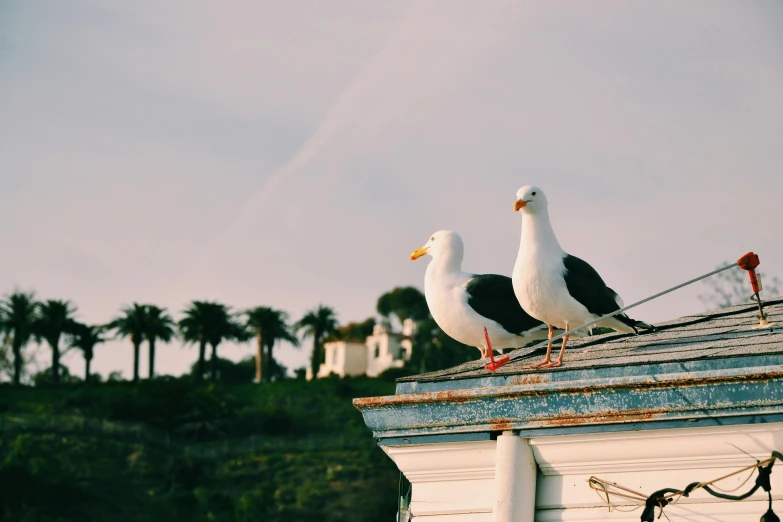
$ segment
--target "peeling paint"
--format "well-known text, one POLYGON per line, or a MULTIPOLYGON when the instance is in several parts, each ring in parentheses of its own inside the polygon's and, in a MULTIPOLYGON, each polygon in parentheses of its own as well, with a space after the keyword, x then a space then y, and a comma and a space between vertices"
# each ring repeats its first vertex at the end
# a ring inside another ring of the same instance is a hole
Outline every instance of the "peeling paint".
POLYGON ((506 419, 498 418, 496 419, 490 419, 490 431, 506 431, 512 429, 512 420, 506 419))
POLYGON ((550 382, 550 378, 549 374, 543 373, 532 373, 526 374, 515 375, 510 378, 510 384, 515 385, 535 384, 544 383, 550 382))
POLYGON ((721 383, 742 382, 762 382, 783 379, 783 366, 779 366, 775 370, 757 373, 708 376, 694 376, 688 373, 680 374, 674 379, 657 379, 653 376, 639 382, 607 383, 564 383, 560 386, 544 388, 537 388, 533 385, 529 388, 524 385, 513 385, 520 387, 515 389, 503 389, 506 387, 496 387, 411 394, 353 399, 353 405, 361 410, 370 407, 380 408, 384 407, 439 402, 459 404, 475 400, 487 395, 499 398, 519 398, 532 395, 540 396, 552 393, 566 394, 570 393, 591 394, 618 388, 641 390, 660 388, 704 386, 721 383))
POLYGON ((663 414, 668 412, 669 410, 662 408, 652 410, 628 410, 612 412, 608 412, 601 414, 569 415, 559 415, 546 419, 541 423, 545 426, 571 426, 595 423, 598 424, 616 422, 629 422, 654 420, 658 414, 663 414))
MULTIPOLYGON (((783 422, 783 327, 762 331, 749 329, 750 321, 756 323, 754 307, 744 305, 726 311, 676 320, 654 334, 635 336, 604 336, 574 343, 567 366, 544 371, 529 371, 524 368, 525 360, 513 362, 492 375, 476 362, 447 370, 398 380, 396 396, 355 399, 354 403, 376 438, 392 441, 414 436, 420 442, 429 438, 489 436, 491 432, 512 430, 531 436, 556 434, 751 423, 783 422)), ((768 310, 776 323, 783 324, 783 304, 782 300, 768 303, 768 310)))
POLYGON ((713 419, 743 416, 783 414, 783 365, 743 368, 661 375, 651 375, 617 378, 588 379, 572 382, 543 382, 519 384, 510 380, 504 385, 382 397, 354 399, 354 405, 362 412, 366 424, 378 438, 512 430, 540 430, 605 425, 615 425, 657 422, 684 422, 700 419, 713 419))

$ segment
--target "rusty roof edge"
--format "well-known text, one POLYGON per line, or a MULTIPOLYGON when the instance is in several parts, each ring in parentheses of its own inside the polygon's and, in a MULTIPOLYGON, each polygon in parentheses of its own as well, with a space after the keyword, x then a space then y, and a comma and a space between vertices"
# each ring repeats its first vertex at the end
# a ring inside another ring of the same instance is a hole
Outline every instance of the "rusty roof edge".
POLYGON ((593 393, 611 390, 615 388, 629 388, 640 389, 681 385, 694 386, 739 380, 747 380, 779 378, 783 380, 783 365, 769 365, 769 366, 734 368, 716 371, 712 370, 693 372, 685 372, 590 379, 574 381, 515 384, 504 386, 493 386, 452 390, 353 399, 353 405, 361 411, 365 408, 386 408, 436 402, 449 403, 458 403, 492 397, 501 397, 506 398, 530 395, 543 395, 553 393, 593 393))
MULTIPOLYGON (((584 433, 630 431, 705 426, 721 426, 743 424, 754 424, 772 422, 783 422, 781 403, 771 405, 756 405, 751 413, 744 411, 748 406, 733 408, 722 408, 713 410, 675 409, 668 410, 662 409, 637 410, 607 414, 593 414, 562 416, 524 420, 514 420, 501 417, 488 419, 473 424, 457 425, 427 425, 387 430, 373 430, 373 436, 384 445, 383 440, 413 437, 424 439, 447 435, 466 435, 484 433, 495 433, 512 430, 525 437, 584 433)), ((474 440, 483 440, 475 436, 474 440)))
POLYGON ((783 417, 783 365, 747 368, 747 373, 736 369, 718 372, 701 372, 651 376, 633 381, 612 379, 586 386, 576 386, 572 383, 519 385, 479 390, 463 390, 404 396, 379 397, 354 400, 354 404, 362 413, 366 424, 377 438, 496 432, 511 429, 546 434, 554 430, 572 432, 594 429, 603 430, 651 429, 687 426, 697 422, 717 425, 737 423, 768 422, 772 418, 783 417))

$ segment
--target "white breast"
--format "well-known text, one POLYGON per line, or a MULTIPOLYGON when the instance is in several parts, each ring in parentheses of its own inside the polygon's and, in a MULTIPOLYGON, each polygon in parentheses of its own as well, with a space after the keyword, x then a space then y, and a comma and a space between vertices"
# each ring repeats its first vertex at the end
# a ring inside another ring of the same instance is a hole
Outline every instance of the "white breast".
POLYGON ((540 252, 531 251, 519 256, 516 263, 512 279, 515 293, 523 309, 533 317, 558 328, 572 328, 590 320, 592 316, 587 309, 572 297, 569 293, 563 277, 565 270, 562 256, 544 255, 540 252))
POLYGON ((454 271, 446 272, 438 270, 436 263, 430 262, 425 277, 425 296, 431 315, 440 328, 448 335, 458 341, 469 346, 481 347, 485 345, 484 332, 482 328, 486 327, 492 341, 493 348, 499 348, 519 347, 521 338, 513 334, 508 333, 500 324, 475 312, 468 303, 469 295, 465 287, 473 276, 461 271, 454 271))
POLYGON ((433 319, 446 334, 460 342, 472 346, 481 346, 483 340, 479 332, 473 332, 476 328, 470 326, 476 323, 477 316, 467 304, 468 295, 465 288, 470 276, 464 273, 450 274, 434 274, 428 269, 425 279, 425 297, 433 319))

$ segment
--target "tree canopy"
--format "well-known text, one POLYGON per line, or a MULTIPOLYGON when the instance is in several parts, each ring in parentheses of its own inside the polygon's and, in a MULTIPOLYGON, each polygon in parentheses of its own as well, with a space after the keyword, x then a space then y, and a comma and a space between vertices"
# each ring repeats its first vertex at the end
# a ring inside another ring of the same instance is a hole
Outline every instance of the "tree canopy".
POLYGON ((146 306, 135 303, 122 309, 122 315, 111 321, 106 327, 109 330, 114 330, 118 337, 129 338, 133 346, 133 378, 134 382, 139 380, 139 367, 140 347, 145 337, 147 329, 146 319, 147 313, 146 306))
POLYGON ((197 380, 202 380, 205 373, 205 355, 208 339, 206 330, 208 326, 209 316, 209 302, 194 300, 190 304, 183 312, 184 316, 178 323, 178 327, 181 337, 185 343, 193 343, 199 345, 199 352, 197 362, 197 370, 195 373, 197 380))
POLYGON ((350 322, 339 327, 334 339, 364 342, 367 337, 371 335, 376 324, 375 318, 370 317, 360 322, 350 322))
POLYGON ((59 344, 62 336, 73 333, 76 326, 73 316, 77 309, 68 300, 47 300, 38 304, 38 312, 33 329, 34 335, 43 339, 48 343, 52 351, 52 359, 51 372, 53 384, 58 384, 60 376, 60 351, 59 344))
POLYGON ((411 370, 417 373, 422 373, 452 367, 476 359, 476 350, 453 339, 447 335, 440 329, 432 318, 428 318, 419 323, 413 339, 413 351, 408 364, 411 370))
POLYGON ((17 291, 7 296, 0 305, 0 331, 10 338, 11 351, 13 359, 13 372, 12 381, 14 385, 19 385, 23 371, 24 359, 22 351, 27 344, 36 336, 35 327, 38 314, 38 307, 33 293, 26 293, 17 291))
POLYGON ((144 336, 148 343, 149 355, 148 374, 151 380, 154 376, 155 357, 156 341, 160 340, 165 343, 170 342, 176 335, 176 324, 166 310, 153 305, 145 305, 146 316, 144 323, 144 336))
POLYGON ((320 365, 323 361, 323 342, 329 338, 334 338, 338 332, 338 323, 335 311, 331 308, 323 305, 320 305, 305 314, 295 325, 296 330, 302 332, 302 338, 308 338, 309 337, 313 339, 313 351, 311 357, 311 370, 314 377, 316 376, 320 365))
POLYGON ((271 380, 273 366, 275 362, 272 354, 274 346, 278 341, 286 341, 295 346, 299 345, 298 339, 293 331, 293 327, 289 323, 288 315, 283 311, 264 306, 259 306, 245 311, 245 324, 248 330, 254 333, 257 339, 257 348, 255 365, 256 369, 256 382, 262 382, 271 380))
POLYGON ((91 382, 91 362, 94 356, 94 349, 97 345, 106 341, 103 332, 103 328, 98 326, 92 326, 80 323, 76 323, 69 338, 69 347, 78 349, 82 352, 85 362, 85 374, 84 378, 85 382, 91 382))
POLYGON ((401 322, 409 318, 415 321, 423 321, 429 317, 429 311, 424 294, 415 287, 406 286, 404 287, 397 287, 390 291, 385 293, 379 297, 376 307, 378 313, 382 316, 387 318, 391 315, 396 316, 401 322))

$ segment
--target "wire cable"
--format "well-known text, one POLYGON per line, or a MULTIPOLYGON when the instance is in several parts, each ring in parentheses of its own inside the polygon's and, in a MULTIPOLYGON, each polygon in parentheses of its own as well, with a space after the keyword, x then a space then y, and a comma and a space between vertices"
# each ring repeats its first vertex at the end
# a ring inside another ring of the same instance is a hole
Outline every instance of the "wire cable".
MULTIPOLYGON (((672 287, 612 312, 578 326, 539 343, 530 348, 533 349, 546 346, 550 343, 572 334, 577 331, 591 326, 622 313, 630 309, 662 296, 679 289, 729 269, 739 266, 739 262, 735 262, 672 287)), ((521 358, 523 354, 519 354, 510 356, 511 361, 521 358)))

